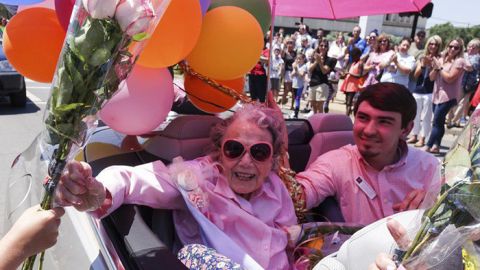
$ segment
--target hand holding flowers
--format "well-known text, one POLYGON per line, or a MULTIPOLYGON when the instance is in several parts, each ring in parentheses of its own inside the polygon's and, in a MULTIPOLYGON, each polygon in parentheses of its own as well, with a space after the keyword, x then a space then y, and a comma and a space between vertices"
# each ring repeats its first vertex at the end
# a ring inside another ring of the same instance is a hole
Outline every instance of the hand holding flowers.
POLYGON ((421 226, 416 235, 403 256, 398 259, 407 269, 417 269, 421 266, 435 267, 451 255, 454 250, 460 248, 466 243, 476 239, 480 228, 480 111, 475 111, 468 124, 445 158, 444 165, 444 174, 446 182, 439 197, 434 205, 424 213, 421 226))
MULTIPOLYGON (((50 209, 56 187, 67 163, 87 141, 96 124, 96 114, 118 89, 120 84, 125 80, 132 69, 146 41, 166 9, 171 0, 77 0, 74 10, 65 42, 57 67, 52 85, 52 92, 45 113, 45 124, 46 128, 40 141, 41 156, 38 162, 48 161, 48 171, 44 182, 45 192, 41 205, 42 209, 50 209)), ((97 205, 104 198, 82 198, 86 201, 71 201, 79 207, 97 205)), ((87 181, 83 188, 101 192, 101 188, 92 181, 87 181)), ((32 269, 35 259, 34 255, 23 264, 23 269, 32 269)), ((83 174, 89 171, 83 167, 83 174)), ((34 177, 43 179, 46 175, 34 177)))

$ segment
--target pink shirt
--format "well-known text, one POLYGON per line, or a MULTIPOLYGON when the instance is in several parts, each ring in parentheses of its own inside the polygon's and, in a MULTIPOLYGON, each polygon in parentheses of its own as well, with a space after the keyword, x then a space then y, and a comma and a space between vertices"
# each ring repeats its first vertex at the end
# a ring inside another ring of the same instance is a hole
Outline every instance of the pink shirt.
POLYGON ((461 73, 456 80, 452 83, 448 83, 442 78, 440 74, 437 75, 434 86, 432 100, 434 104, 444 103, 450 100, 455 99, 459 102, 460 101, 461 87, 461 82, 463 77, 464 67, 466 64, 464 58, 456 58, 453 62, 443 63, 443 58, 439 59, 444 71, 450 72, 453 69, 461 69, 461 73))
POLYGON ((370 65, 378 65, 382 63, 387 62, 395 52, 392 50, 391 50, 384 52, 380 53, 374 52, 370 53, 369 58, 367 61, 367 64, 370 65))
MULTIPOLYGON (((277 175, 272 172, 259 190, 253 193, 249 201, 235 194, 230 188, 226 179, 213 164, 209 158, 204 157, 193 161, 184 162, 188 166, 197 166, 203 173, 204 177, 199 185, 200 189, 206 194, 208 202, 204 215, 231 238, 265 269, 289 269, 289 260, 285 250, 288 242, 286 233, 281 227, 297 224, 294 208, 288 192, 277 175)), ((171 177, 169 168, 159 161, 135 167, 119 166, 110 167, 101 172, 97 179, 103 183, 112 196, 112 207, 108 210, 109 214, 123 204, 135 204, 146 205, 153 208, 173 209, 174 220, 177 233, 183 244, 202 243, 199 233, 199 225, 187 209, 186 204, 171 177)))
POLYGON ((387 216, 394 214, 393 205, 402 201, 408 193, 416 189, 423 189, 432 194, 427 194, 424 203, 431 203, 440 190, 440 172, 439 161, 433 156, 423 151, 409 147, 403 144, 404 153, 402 157, 397 163, 387 166, 379 171, 369 165, 361 156, 356 146, 348 145, 336 150, 331 151, 321 156, 304 171, 298 174, 296 178, 305 188, 307 208, 316 206, 329 196, 335 196, 340 205, 341 210, 346 222, 353 222, 363 224, 368 224, 387 216), (375 197, 371 200, 355 181, 360 175, 374 191, 375 197))

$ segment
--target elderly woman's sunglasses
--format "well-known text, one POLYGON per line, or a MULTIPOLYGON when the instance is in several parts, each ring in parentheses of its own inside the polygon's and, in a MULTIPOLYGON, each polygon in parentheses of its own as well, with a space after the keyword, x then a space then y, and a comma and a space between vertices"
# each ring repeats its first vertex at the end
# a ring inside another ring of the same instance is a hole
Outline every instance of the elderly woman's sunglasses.
POLYGON ((224 156, 230 159, 236 159, 240 158, 244 155, 247 150, 251 157, 255 160, 259 162, 263 162, 267 160, 271 157, 273 153, 273 149, 271 144, 267 142, 261 142, 251 145, 247 147, 242 143, 236 140, 230 139, 224 142, 222 146, 222 151, 224 156))

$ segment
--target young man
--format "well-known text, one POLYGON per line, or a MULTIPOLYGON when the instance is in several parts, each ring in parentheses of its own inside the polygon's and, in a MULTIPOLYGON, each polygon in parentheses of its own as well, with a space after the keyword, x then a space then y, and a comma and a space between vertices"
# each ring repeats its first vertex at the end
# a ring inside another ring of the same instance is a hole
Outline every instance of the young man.
POLYGON ((413 122, 416 112, 416 104, 412 95, 404 86, 393 83, 379 83, 365 88, 359 97, 354 109, 355 120, 353 131, 355 145, 348 145, 336 150, 331 151, 321 156, 304 171, 298 174, 296 179, 304 188, 304 193, 307 210, 319 204, 328 196, 335 196, 340 206, 345 221, 367 224, 400 211, 419 208, 431 204, 440 190, 441 183, 439 175, 439 161, 432 155, 406 145, 405 139, 413 127, 413 122))
POLYGON ((412 56, 417 60, 420 55, 425 47, 426 35, 425 31, 421 30, 422 31, 418 31, 415 36, 413 42, 410 47, 408 51, 408 54, 412 56))

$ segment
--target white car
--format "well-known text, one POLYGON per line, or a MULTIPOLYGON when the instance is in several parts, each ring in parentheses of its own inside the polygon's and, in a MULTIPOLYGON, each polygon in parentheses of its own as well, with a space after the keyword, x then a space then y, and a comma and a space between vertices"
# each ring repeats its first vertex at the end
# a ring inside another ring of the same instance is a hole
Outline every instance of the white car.
MULTIPOLYGON (((138 205, 123 205, 109 216, 99 221, 85 213, 81 213, 69 206, 62 220, 59 239, 56 245, 47 251, 44 269, 64 269, 75 270, 94 269, 159 269, 185 269, 183 265, 176 257, 176 253, 182 246, 176 234, 171 212, 167 210, 155 209, 138 205)), ((210 128, 222 119, 209 115, 190 115, 175 117, 163 130, 152 133, 148 138, 127 136, 118 133, 105 126, 99 127, 93 133, 87 145, 76 158, 88 162, 92 167, 94 175, 98 174, 102 169, 111 165, 138 165, 160 159, 167 163, 179 155, 188 160, 207 154, 205 150, 210 141, 209 136, 210 128)), ((289 149, 291 168, 297 171, 301 171, 320 154, 349 143, 353 143, 351 119, 347 116, 334 114, 316 114, 308 120, 300 119, 286 119, 289 133, 289 149)), ((42 145, 34 142, 30 148, 17 158, 9 181, 6 215, 10 224, 28 207, 39 202, 43 188, 41 179, 34 180, 32 176, 45 169, 46 163, 41 161, 42 145)), ((343 221, 340 211, 334 200, 329 200, 317 209, 321 214, 313 216, 324 216, 331 221, 343 221)))

